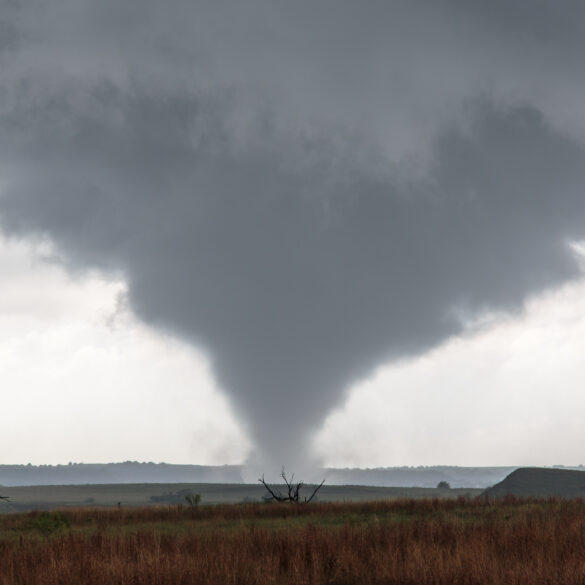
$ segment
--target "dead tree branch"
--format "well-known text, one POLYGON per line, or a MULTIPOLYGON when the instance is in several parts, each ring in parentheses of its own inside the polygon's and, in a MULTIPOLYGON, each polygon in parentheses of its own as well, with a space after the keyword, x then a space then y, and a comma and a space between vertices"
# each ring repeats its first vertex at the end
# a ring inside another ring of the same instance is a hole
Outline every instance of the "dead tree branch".
POLYGON ((269 501, 273 500, 281 502, 283 501, 287 501, 287 497, 283 496, 280 492, 275 492, 268 484, 265 480, 264 474, 258 481, 262 484, 269 494, 269 496, 264 496, 264 500, 269 501))
MULTIPOLYGON (((298 482, 294 483, 294 472, 289 479, 286 475, 285 468, 283 467, 280 475, 284 482, 287 493, 283 494, 281 491, 271 487, 265 480, 264 474, 261 478, 257 479, 264 487, 269 494, 264 496, 264 501, 269 501, 286 502, 298 504, 301 502, 300 493, 305 484, 302 480, 298 482)), ((319 485, 314 488, 309 498, 304 498, 303 503, 308 503, 312 501, 317 493, 325 483, 324 479, 319 485)))
POLYGON ((319 485, 315 487, 311 495, 308 499, 305 499, 305 503, 307 503, 311 502, 317 493, 325 483, 325 479, 323 479, 323 480, 319 485))

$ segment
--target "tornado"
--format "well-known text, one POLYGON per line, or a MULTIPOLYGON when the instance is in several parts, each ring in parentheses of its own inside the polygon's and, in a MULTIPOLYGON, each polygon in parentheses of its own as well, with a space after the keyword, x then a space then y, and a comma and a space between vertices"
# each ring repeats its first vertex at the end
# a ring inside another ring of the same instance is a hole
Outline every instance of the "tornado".
POLYGON ((311 437, 350 388, 385 363, 423 353, 464 330, 472 319, 487 311, 521 311, 525 298, 577 278, 581 272, 570 247, 585 237, 585 79, 576 75, 585 46, 585 5, 569 0, 562 11, 551 2, 424 0, 225 1, 42 0, 0 0, 0 227, 9 237, 50 239, 62 262, 72 271, 95 269, 122 276, 127 285, 127 305, 144 323, 188 342, 208 355, 216 381, 231 401, 255 445, 254 459, 268 469, 302 466, 311 460, 311 437))

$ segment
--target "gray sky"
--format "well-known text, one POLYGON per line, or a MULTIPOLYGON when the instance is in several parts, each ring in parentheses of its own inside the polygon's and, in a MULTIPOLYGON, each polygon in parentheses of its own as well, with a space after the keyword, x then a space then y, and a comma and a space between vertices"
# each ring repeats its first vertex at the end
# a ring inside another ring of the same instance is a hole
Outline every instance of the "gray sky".
MULTIPOLYGON (((79 366, 70 394, 45 375, 43 392, 72 415, 62 434, 81 446, 92 442, 83 431, 129 420, 137 438, 142 424, 159 444, 171 429, 184 429, 183 456, 221 462, 252 458, 263 465, 302 464, 309 458, 344 463, 475 462, 474 454, 457 450, 454 429, 441 424, 450 418, 435 403, 457 411, 454 428, 478 435, 477 462, 509 463, 504 440, 487 441, 502 420, 474 407, 487 395, 503 407, 519 385, 531 385, 543 363, 539 352, 520 358, 526 377, 505 373, 510 339, 562 305, 574 311, 565 327, 577 327, 580 314, 577 290, 583 273, 577 246, 585 232, 585 79, 582 64, 584 8, 580 2, 339 1, 167 2, 65 0, 20 2, 0 0, 0 225, 7 238, 3 262, 16 266, 42 251, 44 262, 2 277, 24 295, 20 315, 48 314, 43 332, 66 323, 85 323, 96 307, 81 300, 77 320, 62 302, 58 314, 26 283, 48 279, 65 296, 102 299, 104 317, 85 332, 93 348, 113 347, 124 367, 106 361, 79 366), (106 386, 120 404, 115 416, 91 407, 106 386), (152 373, 144 401, 137 388, 156 354, 167 365, 152 373), (97 417, 89 427, 71 409, 72 402, 97 417), (426 358, 439 370, 426 377, 419 372, 426 358), (132 332, 140 342, 122 344, 121 331, 132 332), (168 409, 168 423, 151 416, 159 408, 168 409), (157 407, 142 414, 131 409, 151 402, 157 407), (483 369, 503 371, 488 384, 483 369), (359 441, 364 423, 376 435, 359 441), (384 387, 383 409, 371 398, 384 387), (92 367, 107 377, 98 385, 92 367), (84 380, 95 389, 84 393, 84 380)), ((559 435, 541 421, 545 388, 534 389, 528 413, 507 415, 508 442, 535 426, 534 434, 559 435)), ((581 415, 579 386, 583 373, 567 356, 577 354, 584 338, 560 328, 575 340, 554 366, 565 369, 572 416, 581 415)), ((2 337, 13 349, 7 355, 34 370, 42 359, 32 346, 14 341, 26 327, 19 324, 2 337)), ((5 366, 2 386, 34 406, 38 383, 5 366)), ((569 440, 552 439, 542 459, 566 459, 569 440)), ((94 444, 73 459, 117 458, 94 444)), ((553 423, 567 430, 562 394, 556 388, 559 412, 553 423)), ((15 318, 10 302, 1 297, 2 313, 15 318)), ((119 453, 137 450, 128 438, 119 453)))

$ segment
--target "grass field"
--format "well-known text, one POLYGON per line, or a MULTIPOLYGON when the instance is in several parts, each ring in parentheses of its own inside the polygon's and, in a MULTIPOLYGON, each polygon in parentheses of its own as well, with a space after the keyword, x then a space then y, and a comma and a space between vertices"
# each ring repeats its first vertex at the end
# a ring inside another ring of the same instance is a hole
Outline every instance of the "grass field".
MULTIPOLYGON (((261 501, 264 493, 263 487, 258 484, 127 484, 5 487, 0 488, 0 495, 10 496, 11 506, 0 504, 0 513, 38 509, 47 510, 57 508, 87 506, 97 507, 110 506, 144 506, 168 503, 173 504, 184 503, 184 497, 179 494, 185 489, 201 495, 202 504, 217 504, 261 501)), ((356 486, 331 486, 325 485, 319 493, 319 501, 366 501, 402 498, 454 498, 479 494, 482 490, 472 489, 453 489, 441 490, 430 488, 399 488, 356 486)), ((310 494, 310 485, 305 490, 310 494)))
POLYGON ((7 514, 0 517, 0 585, 136 584, 141 585, 222 584, 254 585, 325 584, 496 585, 585 584, 585 500, 527 500, 507 499, 495 502, 482 499, 460 498, 351 503, 283 504, 249 504, 191 507, 175 506, 140 508, 69 509, 60 511, 7 514))

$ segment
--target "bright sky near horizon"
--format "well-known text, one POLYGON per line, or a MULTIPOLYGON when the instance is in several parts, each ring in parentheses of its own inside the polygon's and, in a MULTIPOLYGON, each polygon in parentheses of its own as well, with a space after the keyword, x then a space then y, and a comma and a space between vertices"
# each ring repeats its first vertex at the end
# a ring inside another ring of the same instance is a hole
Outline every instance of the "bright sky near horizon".
POLYGON ((119 305, 125 283, 105 278, 97 272, 73 278, 58 266, 43 259, 43 246, 1 239, 0 244, 0 272, 4 280, 0 294, 0 377, 5 417, 0 429, 0 462, 7 463, 60 464, 70 462, 115 462, 128 460, 207 464, 239 463, 247 456, 249 444, 228 405, 211 378, 205 358, 190 347, 143 326, 119 305))
MULTIPOLYGON (((205 356, 185 344, 142 325, 118 302, 125 283, 108 279, 96 272, 71 278, 60 266, 43 259, 44 245, 0 239, 0 272, 4 278, 0 296, 0 377, 5 415, 0 431, 1 463, 63 464, 68 462, 147 461, 205 464, 243 463, 253 447, 209 370, 205 356)), ((584 462, 585 368, 581 353, 585 344, 585 280, 530 300, 523 315, 494 317, 475 331, 451 340, 422 357, 380 368, 372 378, 352 388, 343 405, 329 415, 313 442, 323 464, 336 467, 452 464, 461 465, 576 465, 584 462)))

